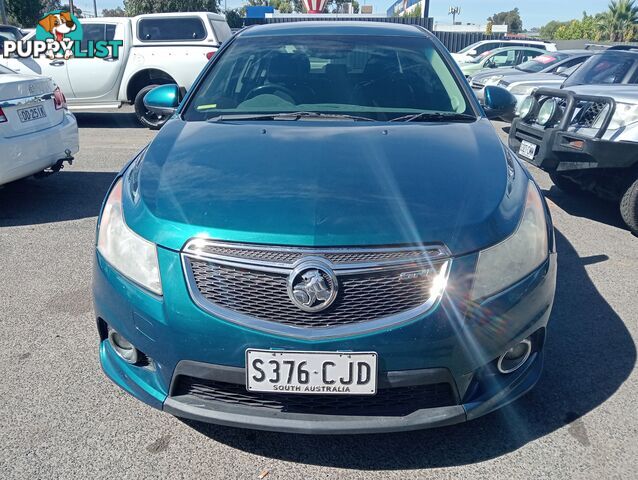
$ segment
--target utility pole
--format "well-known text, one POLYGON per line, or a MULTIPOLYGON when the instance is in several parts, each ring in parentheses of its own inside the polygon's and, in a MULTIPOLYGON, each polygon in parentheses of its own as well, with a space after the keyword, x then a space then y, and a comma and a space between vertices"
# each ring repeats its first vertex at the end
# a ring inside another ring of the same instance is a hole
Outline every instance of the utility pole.
POLYGON ((69 0, 69 10, 72 15, 74 15, 74 5, 73 0, 69 0))
POLYGON ((453 25, 457 24, 456 23, 456 16, 459 15, 460 15, 461 11, 460 7, 456 6, 452 6, 448 8, 450 9, 449 10, 448 14, 453 16, 453 25))
POLYGON ((5 6, 5 2, 4 0, 0 0, 0 23, 5 24, 7 24, 7 16, 5 6))
POLYGON ((93 0, 94 12, 95 17, 98 17, 97 8, 96 0, 93 0))

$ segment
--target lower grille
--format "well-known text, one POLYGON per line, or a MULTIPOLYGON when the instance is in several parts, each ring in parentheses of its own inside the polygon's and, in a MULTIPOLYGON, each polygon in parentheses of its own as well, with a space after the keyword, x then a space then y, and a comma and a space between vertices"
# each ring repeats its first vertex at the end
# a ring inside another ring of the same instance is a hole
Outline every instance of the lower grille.
POLYGON ((187 376, 179 376, 173 396, 188 395, 204 401, 221 402, 227 404, 291 413, 360 416, 404 416, 421 409, 452 406, 457 404, 450 383, 445 383, 380 389, 375 396, 340 395, 271 394, 247 391, 243 385, 208 380, 187 376))

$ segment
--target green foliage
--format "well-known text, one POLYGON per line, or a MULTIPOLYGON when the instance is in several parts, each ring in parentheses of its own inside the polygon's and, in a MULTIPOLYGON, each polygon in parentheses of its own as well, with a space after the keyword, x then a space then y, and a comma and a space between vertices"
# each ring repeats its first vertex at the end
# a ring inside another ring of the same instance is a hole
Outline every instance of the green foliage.
POLYGON ((501 25, 505 24, 508 25, 508 31, 511 33, 520 33, 523 28, 523 24, 518 7, 513 9, 514 10, 497 13, 488 18, 488 22, 492 22, 493 25, 501 25))
POLYGON ((422 12, 421 5, 419 4, 411 11, 403 15, 403 17, 412 18, 421 18, 422 16, 422 12))
POLYGON ((243 27, 244 23, 243 16, 240 9, 231 9, 233 10, 228 10, 224 12, 226 17, 226 21, 231 28, 239 28, 243 27))
POLYGON ((489 20, 486 26, 486 35, 492 35, 493 33, 493 22, 489 20))
POLYGON ((128 16, 133 16, 148 13, 190 12, 200 11, 215 12, 219 12, 219 5, 218 0, 124 0, 125 11, 128 16))
POLYGON ((548 39, 571 40, 588 39, 586 40, 623 42, 632 41, 638 37, 638 7, 635 0, 611 0, 607 12, 589 15, 584 11, 582 19, 565 22, 552 21, 540 29, 540 37, 548 39))
POLYGON ((6 12, 11 22, 21 27, 27 28, 31 28, 35 26, 40 17, 43 12, 44 4, 41 0, 5 0, 6 12))
POLYGON ((126 12, 119 6, 114 9, 103 9, 102 12, 102 16, 105 17, 126 17, 126 12))

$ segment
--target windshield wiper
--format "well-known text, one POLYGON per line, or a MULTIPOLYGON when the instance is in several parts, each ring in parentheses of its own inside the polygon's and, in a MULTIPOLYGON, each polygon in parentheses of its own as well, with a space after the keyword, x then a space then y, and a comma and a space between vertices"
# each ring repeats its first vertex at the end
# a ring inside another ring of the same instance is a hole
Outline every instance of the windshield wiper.
POLYGON ((262 121, 277 120, 291 120, 295 121, 304 118, 344 119, 356 121, 376 121, 367 117, 343 114, 300 111, 298 112, 286 112, 267 114, 241 114, 219 115, 211 118, 206 121, 211 122, 245 120, 258 120, 262 121))
POLYGON ((412 114, 399 117, 390 120, 390 122, 408 122, 415 121, 438 122, 465 122, 476 121, 476 117, 468 114, 448 112, 419 112, 421 113, 412 114))

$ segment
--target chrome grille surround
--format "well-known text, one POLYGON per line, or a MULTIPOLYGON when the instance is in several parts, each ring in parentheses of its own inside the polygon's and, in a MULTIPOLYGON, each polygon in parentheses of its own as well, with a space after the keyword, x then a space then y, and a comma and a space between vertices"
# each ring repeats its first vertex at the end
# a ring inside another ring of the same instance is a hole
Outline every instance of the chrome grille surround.
POLYGON ((327 338, 359 334, 410 321, 424 314, 438 303, 442 294, 430 296, 430 286, 435 279, 446 283, 451 263, 450 253, 444 245, 430 245, 415 247, 362 248, 317 248, 272 246, 221 242, 205 239, 193 239, 184 246, 181 253, 184 272, 191 297, 199 307, 219 318, 267 332, 302 338, 327 338), (294 305, 287 293, 287 279, 295 267, 310 260, 318 260, 331 267, 339 283, 339 294, 335 303, 324 311, 307 313, 294 305))

